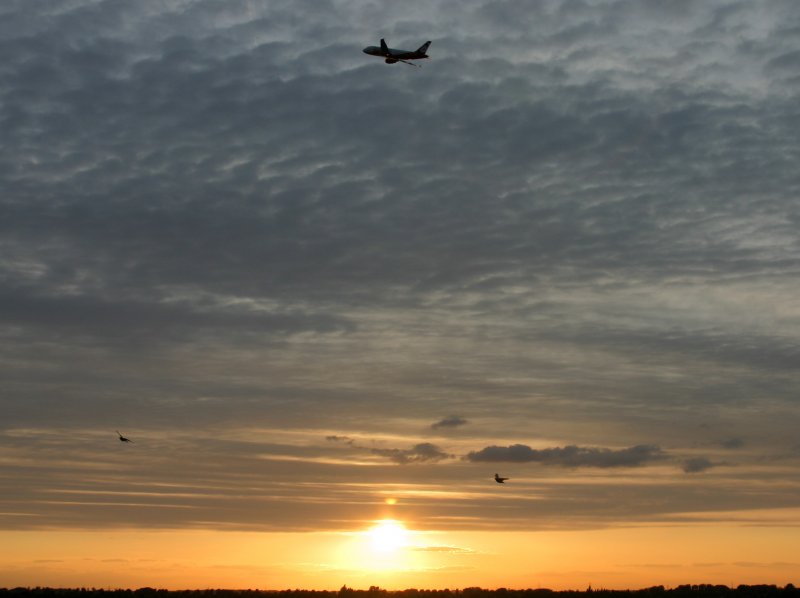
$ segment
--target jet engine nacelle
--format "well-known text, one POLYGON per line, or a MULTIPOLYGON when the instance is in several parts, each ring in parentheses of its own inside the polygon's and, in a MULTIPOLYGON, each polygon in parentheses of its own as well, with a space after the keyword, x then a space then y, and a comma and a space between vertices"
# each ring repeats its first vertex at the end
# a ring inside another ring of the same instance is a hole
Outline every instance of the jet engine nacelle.
POLYGON ((398 62, 398 60, 389 58, 385 58, 385 63, 389 64, 393 64, 397 62, 398 62))

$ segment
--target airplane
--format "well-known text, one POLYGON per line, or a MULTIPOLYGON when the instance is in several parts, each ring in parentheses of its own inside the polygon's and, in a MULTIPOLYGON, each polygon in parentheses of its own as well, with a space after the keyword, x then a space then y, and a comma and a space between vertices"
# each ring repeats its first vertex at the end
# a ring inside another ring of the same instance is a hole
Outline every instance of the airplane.
POLYGON ((380 41, 380 47, 374 46, 369 46, 363 49, 364 53, 374 56, 383 57, 387 64, 393 64, 397 62, 401 62, 417 67, 422 66, 407 61, 412 60, 430 58, 426 53, 432 41, 427 42, 414 51, 402 50, 388 48, 383 37, 380 41))
POLYGON ((500 476, 496 473, 495 472, 494 479, 497 483, 503 483, 510 478, 500 476))

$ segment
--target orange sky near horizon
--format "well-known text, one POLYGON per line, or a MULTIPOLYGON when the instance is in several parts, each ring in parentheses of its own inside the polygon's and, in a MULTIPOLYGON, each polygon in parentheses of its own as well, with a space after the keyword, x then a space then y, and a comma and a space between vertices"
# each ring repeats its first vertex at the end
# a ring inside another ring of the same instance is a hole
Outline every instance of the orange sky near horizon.
POLYGON ((791 558, 799 536, 797 527, 705 524, 701 526, 637 527, 588 531, 497 532, 418 532, 408 525, 404 538, 392 540, 368 529, 351 532, 287 533, 194 531, 188 530, 26 531, 0 532, 0 587, 25 586, 131 588, 148 586, 175 590, 200 588, 259 589, 337 589, 343 585, 363 589, 375 584, 385 589, 486 587, 573 589, 598 588, 633 589, 655 585, 675 586, 686 583, 741 584, 797 584, 800 564, 791 558))

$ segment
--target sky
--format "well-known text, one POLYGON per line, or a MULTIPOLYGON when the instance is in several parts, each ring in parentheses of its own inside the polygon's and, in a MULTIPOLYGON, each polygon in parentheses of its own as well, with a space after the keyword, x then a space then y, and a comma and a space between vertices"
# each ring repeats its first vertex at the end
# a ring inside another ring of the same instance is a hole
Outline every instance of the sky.
POLYGON ((377 1, 363 0, 5 0, 0 12, 0 585, 198 588, 481 587, 629 588, 686 583, 799 583, 800 561, 792 549, 800 539, 800 168, 800 4, 792 0, 541 0, 377 1), (432 40, 423 68, 387 64, 360 51, 385 36, 390 47, 412 49, 432 40))

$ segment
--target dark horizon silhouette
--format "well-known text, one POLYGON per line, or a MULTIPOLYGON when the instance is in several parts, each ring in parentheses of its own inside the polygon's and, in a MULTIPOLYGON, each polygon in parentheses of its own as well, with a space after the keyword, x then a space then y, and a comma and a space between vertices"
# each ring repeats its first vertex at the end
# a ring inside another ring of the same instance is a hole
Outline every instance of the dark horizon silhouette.
POLYGON ((800 590, 790 583, 781 586, 774 584, 741 584, 734 587, 716 584, 684 584, 669 588, 659 585, 638 589, 595 589, 590 586, 584 590, 554 590, 546 588, 511 589, 503 587, 492 589, 477 587, 466 587, 462 589, 427 589, 411 588, 400 590, 387 590, 374 585, 366 589, 355 589, 344 585, 338 590, 315 590, 293 589, 275 590, 253 589, 216 589, 170 590, 145 587, 134 589, 63 588, 33 587, 0 588, 0 598, 12 597, 19 598, 119 598, 129 596, 140 598, 183 598, 190 597, 239 598, 258 596, 282 597, 347 598, 379 596, 405 598, 416 598, 423 596, 478 598, 553 598, 559 596, 570 598, 578 596, 615 598, 792 598, 800 596, 800 590))

